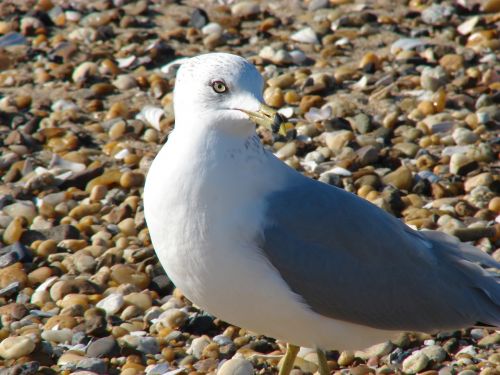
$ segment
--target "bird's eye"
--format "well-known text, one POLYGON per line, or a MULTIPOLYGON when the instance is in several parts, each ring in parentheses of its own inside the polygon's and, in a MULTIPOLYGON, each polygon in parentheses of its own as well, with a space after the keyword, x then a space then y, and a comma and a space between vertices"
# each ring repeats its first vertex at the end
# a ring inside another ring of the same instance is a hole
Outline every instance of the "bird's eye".
POLYGON ((213 90, 217 93, 223 93, 227 92, 227 88, 224 82, 220 81, 214 81, 212 84, 212 86, 213 90))

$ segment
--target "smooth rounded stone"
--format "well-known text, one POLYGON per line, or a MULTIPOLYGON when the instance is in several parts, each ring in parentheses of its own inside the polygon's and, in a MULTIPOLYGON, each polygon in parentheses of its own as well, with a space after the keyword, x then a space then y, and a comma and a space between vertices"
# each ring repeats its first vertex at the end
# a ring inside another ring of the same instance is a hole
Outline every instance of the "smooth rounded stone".
POLYGON ((319 40, 315 31, 310 27, 306 27, 302 29, 292 34, 291 33, 290 39, 293 41, 301 43, 312 44, 318 44, 319 40))
POLYGON ((488 204, 488 209, 498 214, 499 212, 500 214, 500 197, 493 197, 488 204))
POLYGON ((138 86, 137 80, 132 76, 127 74, 123 74, 118 76, 117 77, 112 83, 117 89, 125 91, 125 90, 129 90, 138 86))
POLYGON ((63 353, 59 358, 57 362, 57 365, 62 366, 74 367, 78 362, 85 358, 83 353, 78 351, 74 351, 70 350, 63 353))
POLYGON ((356 150, 356 155, 358 156, 360 165, 363 166, 369 165, 377 162, 379 158, 379 151, 376 147, 369 145, 368 145, 360 148, 361 149, 356 150))
POLYGON ((413 158, 415 157, 420 148, 419 146, 414 143, 410 142, 400 142, 402 143, 398 143, 393 146, 393 149, 399 150, 401 152, 406 156, 413 158))
POLYGON ((285 160, 295 155, 297 151, 297 146, 296 142, 293 141, 286 144, 278 150, 275 154, 279 159, 284 160, 285 160))
POLYGON ((203 351, 211 342, 210 338, 206 335, 193 339, 190 346, 187 351, 188 354, 192 355, 198 359, 202 357, 203 351))
POLYGON ((147 354, 157 354, 161 351, 157 340, 153 337, 143 337, 131 335, 125 335, 119 339, 122 344, 130 347, 134 348, 142 353, 147 354))
POLYGON ((433 4, 428 7, 421 13, 421 17, 422 21, 430 25, 438 26, 446 23, 449 17, 455 13, 454 8, 449 5, 443 4, 433 4))
POLYGON ((477 345, 480 347, 489 347, 495 345, 500 344, 500 333, 496 332, 486 336, 480 340, 478 341, 477 345))
POLYGON ((363 351, 359 351, 355 353, 355 356, 363 359, 366 360, 373 357, 381 357, 388 354, 393 350, 394 346, 395 345, 391 342, 389 341, 374 345, 370 347, 363 351))
POLYGON ((87 61, 82 63, 73 71, 72 78, 74 82, 81 82, 92 76, 96 76, 98 73, 98 65, 93 62, 92 62, 87 61))
POLYGON ((401 166, 394 171, 384 176, 381 180, 387 185, 391 185, 401 190, 411 190, 413 183, 413 179, 411 171, 406 166, 401 166))
POLYGON ((270 86, 265 90, 263 94, 264 100, 267 104, 273 107, 282 107, 284 104, 284 100, 283 93, 280 87, 270 86))
POLYGON ((111 293, 106 297, 98 302, 96 305, 96 307, 100 308, 106 311, 107 314, 110 315, 116 314, 124 306, 125 302, 123 294, 119 293, 111 293))
POLYGON ((126 171, 120 178, 120 185, 125 188, 128 189, 142 186, 144 183, 145 177, 143 173, 132 171, 126 171))
POLYGON ((17 337, 8 337, 3 340, 0 344, 0 357, 7 359, 15 359, 31 354, 34 350, 36 346, 35 342, 31 338, 27 336, 19 336, 17 337))
POLYGON ((446 351, 440 346, 438 345, 433 345, 425 347, 420 351, 424 354, 432 361, 436 363, 440 363, 446 359, 447 355, 446 351))
POLYGON ((335 152, 339 152, 351 141, 355 139, 355 136, 353 132, 348 130, 340 130, 332 132, 324 133, 324 140, 326 145, 331 151, 335 152))
POLYGON ((324 99, 321 96, 317 95, 306 95, 302 97, 302 98, 299 105, 300 110, 304 113, 308 112, 312 107, 320 108, 324 103, 324 99))
POLYGON ((452 136, 453 139, 457 145, 466 145, 475 143, 478 139, 478 137, 475 133, 470 130, 466 128, 458 128, 453 131, 452 136))
POLYGON ((290 87, 291 86, 295 83, 295 79, 293 74, 291 73, 285 73, 275 77, 271 78, 267 80, 267 84, 271 87, 277 87, 281 89, 285 89, 290 87))
POLYGON ((342 351, 337 361, 338 365, 342 366, 346 366, 344 367, 351 365, 354 361, 355 359, 355 355, 353 351, 342 351))
POLYGON ((133 292, 124 296, 123 298, 126 304, 133 305, 139 308, 144 311, 148 310, 152 305, 152 298, 150 294, 146 293, 143 293, 133 292))
POLYGON ((444 69, 440 66, 434 68, 430 67, 426 67, 422 70, 420 78, 420 83, 422 87, 426 90, 430 90, 430 91, 434 92, 445 85, 448 79, 448 75, 444 69))
POLYGON ((118 223, 118 227, 123 234, 127 236, 135 236, 137 233, 135 222, 133 218, 127 218, 118 223))
POLYGON ((54 330, 52 329, 44 330, 41 335, 42 339, 43 339, 50 342, 62 343, 71 342, 72 337, 73 333, 72 329, 66 328, 62 329, 60 329, 54 330))
POLYGON ((447 54, 442 57, 439 61, 440 66, 441 66, 447 71, 451 73, 457 72, 459 69, 463 68, 464 64, 464 57, 460 55, 456 54, 447 54))
POLYGON ((358 114, 352 118, 352 122, 351 123, 353 127, 357 132, 361 134, 365 134, 371 130, 372 128, 371 121, 368 115, 367 115, 363 113, 358 114))
POLYGON ((167 327, 172 329, 176 329, 184 325, 188 318, 187 313, 179 309, 175 308, 170 308, 172 309, 167 310, 163 313, 162 313, 158 319, 167 327))
POLYGON ((217 375, 250 375, 254 374, 253 366, 249 361, 243 358, 233 358, 226 361, 220 367, 217 372, 217 375))
POLYGON ((466 192, 470 192, 475 188, 479 186, 489 186, 494 182, 493 177, 490 172, 485 172, 469 178, 468 177, 464 184, 464 188, 466 192))
POLYGON ((1 269, 0 270, 0 288, 4 288, 8 287, 11 283, 19 283, 19 287, 22 288, 28 284, 28 278, 24 269, 22 263, 18 262, 1 269))
POLYGON ((111 336, 100 338, 92 342, 88 347, 86 351, 86 356, 93 358, 110 358, 115 357, 120 355, 120 348, 115 338, 111 336))
POLYGON ((429 362, 429 358, 421 351, 417 350, 404 360, 402 364, 402 368, 404 373, 411 374, 415 374, 420 372, 428 366, 429 362))
POLYGON ((20 217, 24 217, 30 224, 37 215, 36 209, 34 205, 31 201, 16 201, 18 202, 3 207, 2 211, 6 214, 13 218, 20 217))
POLYGON ((453 174, 464 175, 471 171, 475 169, 477 165, 477 162, 468 156, 464 154, 458 153, 454 153, 456 154, 451 155, 449 164, 450 172, 453 174))
POLYGON ((243 1, 233 5, 231 8, 231 14, 236 17, 245 18, 249 18, 258 15, 261 11, 260 5, 258 2, 250 1, 243 1))
MULTIPOLYGON (((107 373, 107 364, 105 360, 98 358, 82 358, 76 365, 76 369, 99 374, 103 374, 107 373)), ((72 373, 75 374, 77 373, 72 373)))
POLYGON ((90 255, 84 253, 78 252, 77 253, 73 255, 72 259, 75 267, 78 272, 81 273, 93 273, 95 269, 97 264, 97 260, 93 257, 90 255))
POLYGON ((16 217, 10 222, 4 232, 2 237, 5 244, 11 245, 19 241, 23 233, 24 229, 23 224, 26 220, 22 217, 16 217))
POLYGON ((147 288, 150 282, 149 276, 143 272, 137 271, 133 268, 129 266, 120 264, 112 267, 110 278, 118 284, 131 284, 137 286, 140 290, 147 288))

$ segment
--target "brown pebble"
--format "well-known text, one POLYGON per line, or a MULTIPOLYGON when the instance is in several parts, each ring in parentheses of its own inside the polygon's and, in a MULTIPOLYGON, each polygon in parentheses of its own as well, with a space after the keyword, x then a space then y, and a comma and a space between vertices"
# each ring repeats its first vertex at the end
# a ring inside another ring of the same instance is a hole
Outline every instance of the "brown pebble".
POLYGON ((499 212, 500 214, 500 197, 495 197, 491 199, 488 205, 488 209, 498 214, 499 212))
POLYGON ((131 171, 126 171, 120 178, 120 185, 124 188, 129 189, 134 187, 138 187, 143 186, 145 178, 143 173, 131 171))
POLYGON ((307 95, 303 97, 302 98, 299 105, 300 110, 304 113, 309 111, 310 108, 315 107, 320 107, 324 104, 324 100, 321 96, 317 95, 307 95))

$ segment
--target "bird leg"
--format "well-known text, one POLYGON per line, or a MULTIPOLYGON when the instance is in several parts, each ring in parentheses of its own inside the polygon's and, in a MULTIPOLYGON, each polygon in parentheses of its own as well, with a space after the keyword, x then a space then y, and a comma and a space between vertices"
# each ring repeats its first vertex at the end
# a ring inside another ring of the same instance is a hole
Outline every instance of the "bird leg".
POLYGON ((318 349, 316 350, 317 354, 319 367, 319 371, 320 375, 330 375, 330 370, 327 361, 326 356, 324 351, 320 349, 318 349))
POLYGON ((289 375, 293 367, 295 360, 300 348, 297 346, 291 344, 287 344, 287 349, 280 368, 279 373, 278 375, 289 375))

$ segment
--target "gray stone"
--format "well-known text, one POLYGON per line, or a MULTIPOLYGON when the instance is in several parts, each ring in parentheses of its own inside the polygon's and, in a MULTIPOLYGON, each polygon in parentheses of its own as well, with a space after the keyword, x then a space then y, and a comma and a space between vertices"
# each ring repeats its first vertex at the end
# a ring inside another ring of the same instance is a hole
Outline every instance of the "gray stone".
POLYGON ((454 13, 454 8, 448 5, 442 4, 434 4, 422 11, 421 17, 424 22, 431 25, 437 25, 437 26, 445 24, 450 16, 454 13))
POLYGON ((432 345, 422 349, 421 352, 426 355, 429 359, 437 363, 439 363, 445 360, 447 356, 446 352, 441 346, 437 345, 432 345))
POLYGON ((86 358, 79 361, 76 366, 76 369, 79 370, 89 371, 100 374, 104 374, 107 373, 107 366, 106 362, 102 359, 96 358, 86 358))
POLYGON ((106 337, 100 338, 95 341, 91 343, 87 349, 86 353, 88 357, 97 358, 109 358, 120 355, 120 348, 116 340, 111 335, 106 337))

